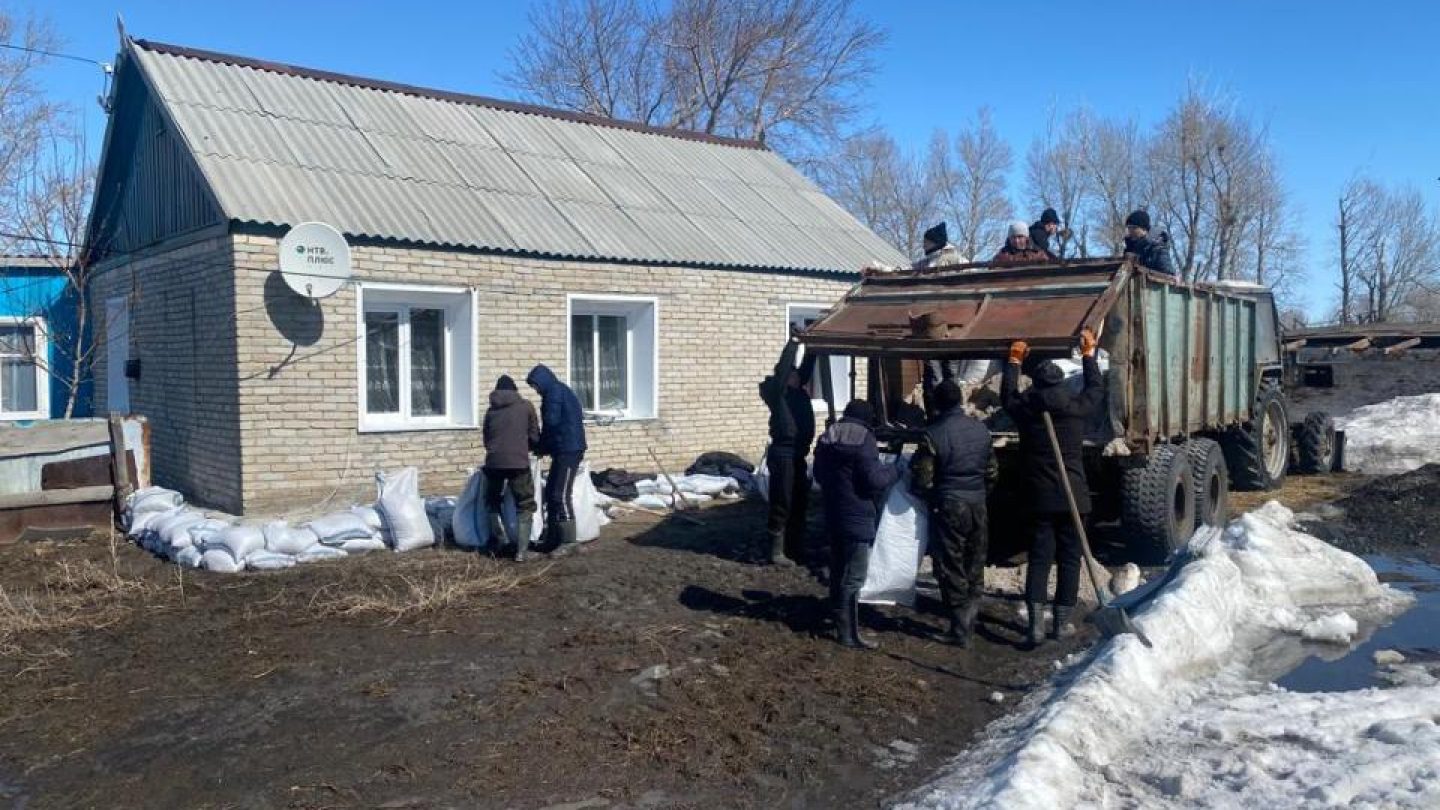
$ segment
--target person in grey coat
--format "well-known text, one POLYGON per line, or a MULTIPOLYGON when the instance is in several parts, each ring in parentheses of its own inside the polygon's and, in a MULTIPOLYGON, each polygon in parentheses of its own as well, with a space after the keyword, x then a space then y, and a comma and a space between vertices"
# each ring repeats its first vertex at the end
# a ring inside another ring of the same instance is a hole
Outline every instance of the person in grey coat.
POLYGON ((514 560, 524 563, 530 546, 533 515, 536 508, 535 493, 529 456, 538 443, 540 434, 539 421, 534 407, 521 396, 513 379, 507 375, 501 375, 489 397, 489 406, 483 420, 483 436, 486 452, 484 466, 485 482, 484 499, 489 515, 490 533, 497 547, 508 544, 512 538, 515 545, 514 560), (517 508, 517 537, 508 538, 500 515, 506 490, 512 494, 517 508))

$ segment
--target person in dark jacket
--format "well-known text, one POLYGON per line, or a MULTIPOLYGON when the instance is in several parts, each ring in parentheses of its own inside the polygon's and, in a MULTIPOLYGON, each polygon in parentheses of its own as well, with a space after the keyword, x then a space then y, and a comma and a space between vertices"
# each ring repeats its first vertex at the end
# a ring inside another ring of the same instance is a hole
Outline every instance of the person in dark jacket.
POLYGON ((1085 426, 1102 402, 1106 388, 1095 357, 1096 339, 1089 329, 1083 330, 1079 341, 1083 360, 1083 390, 1077 394, 1064 385, 1064 373, 1055 363, 1047 361, 1030 367, 1032 387, 1021 393, 1018 380, 1029 348, 1022 340, 1013 343, 1002 381, 1002 404, 1018 428, 1029 490, 1027 502, 1034 517, 1034 532, 1028 558, 1026 600, 1029 613, 1028 639, 1033 645, 1041 643, 1041 614, 1047 595, 1049 572, 1058 555, 1058 575, 1050 639, 1069 633, 1068 622, 1077 601, 1081 559, 1080 540, 1072 523, 1061 475, 1067 476, 1081 516, 1088 514, 1091 504, 1082 455, 1085 426), (1064 461, 1063 471, 1056 461, 1043 417, 1046 412, 1051 416, 1064 461))
POLYGON ((940 414, 925 429, 925 438, 914 455, 912 465, 912 490, 927 502, 931 547, 936 563, 936 575, 944 603, 951 616, 950 628, 937 639, 961 647, 967 647, 983 592, 985 564, 988 550, 987 492, 996 472, 990 432, 980 421, 966 414, 962 402, 962 390, 953 380, 938 385, 935 395, 940 414))
POLYGON ((530 545, 532 520, 536 506, 533 480, 530 469, 530 454, 537 445, 540 437, 539 423, 534 407, 519 394, 516 384, 509 375, 501 375, 489 397, 489 405, 483 421, 483 436, 486 452, 483 468, 485 475, 484 499, 489 515, 490 532, 497 546, 510 544, 500 514, 506 490, 510 491, 515 501, 517 513, 517 532, 514 557, 516 562, 524 562, 530 545))
POLYGON ((868 402, 855 399, 846 406, 843 417, 826 431, 817 445, 815 463, 816 480, 821 484, 826 529, 831 546, 830 589, 838 641, 845 646, 860 649, 872 649, 876 646, 859 635, 858 596, 866 578, 871 548, 874 542, 878 521, 877 502, 897 477, 895 466, 881 464, 873 431, 874 411, 868 402))
POLYGON ((1056 211, 1052 208, 1046 208, 1038 221, 1032 224, 1029 229, 1029 238, 1032 246, 1043 251, 1053 260, 1058 260, 1058 255, 1050 248, 1050 238, 1060 230, 1060 219, 1056 211))
POLYGON ((792 334, 771 376, 760 383, 760 396, 770 410, 769 424, 770 444, 766 459, 769 476, 767 542, 760 557, 768 563, 788 565, 802 560, 805 554, 806 522, 810 484, 807 461, 815 434, 815 417, 811 395, 806 389, 814 372, 816 354, 808 353, 797 370, 795 360, 800 345, 792 334))
POLYGON ((1175 272, 1169 248, 1168 239, 1164 238, 1157 239, 1150 236, 1151 222, 1147 211, 1138 208, 1126 217, 1125 253, 1135 255, 1137 261, 1144 267, 1157 272, 1173 276, 1175 272))
POLYGON ((573 489, 575 478, 587 447, 581 405, 573 390, 558 379, 548 367, 539 363, 528 373, 526 381, 541 397, 541 429, 536 448, 537 455, 551 457, 551 464, 544 484, 544 498, 547 532, 555 538, 553 555, 565 555, 578 548, 573 500, 573 489))
POLYGON ((990 264, 995 267, 1041 264, 1051 261, 1049 254, 1031 245, 1028 226, 1022 221, 1017 220, 1010 225, 1006 243, 992 258, 990 264))

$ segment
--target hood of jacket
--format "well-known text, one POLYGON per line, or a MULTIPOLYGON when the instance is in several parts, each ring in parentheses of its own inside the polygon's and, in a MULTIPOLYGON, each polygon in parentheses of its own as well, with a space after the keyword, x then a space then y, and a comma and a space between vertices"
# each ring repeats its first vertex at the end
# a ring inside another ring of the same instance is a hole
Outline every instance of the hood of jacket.
POLYGON ((503 408, 515 405, 524 401, 520 393, 517 391, 506 389, 495 389, 489 395, 489 402, 491 407, 498 408, 503 408))
POLYGON ((526 382, 543 394, 553 389, 560 382, 554 373, 544 364, 537 364, 529 373, 526 378, 526 382))
POLYGON ((828 428, 820 439, 820 443, 831 445, 837 448, 855 448, 864 445, 871 432, 871 428, 859 420, 845 418, 828 428))

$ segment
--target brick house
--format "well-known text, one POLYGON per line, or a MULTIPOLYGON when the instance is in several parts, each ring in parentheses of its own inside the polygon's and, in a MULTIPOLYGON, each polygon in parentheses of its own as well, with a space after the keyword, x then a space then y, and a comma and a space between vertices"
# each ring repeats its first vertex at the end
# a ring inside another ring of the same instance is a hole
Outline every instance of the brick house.
MULTIPOLYGON (((766 421, 755 385, 773 363, 788 326, 842 296, 867 261, 900 262, 902 257, 762 145, 128 39, 121 47, 88 239, 103 262, 91 292, 100 320, 95 409, 144 413, 151 423, 154 479, 205 503, 240 514, 370 491, 374 469, 416 464, 427 492, 455 492, 483 455, 479 426, 488 392, 502 372, 521 380, 534 363, 548 363, 600 418, 589 428, 591 465, 650 470, 649 449, 677 469, 705 450, 729 450, 754 458, 764 445, 766 421), (355 280, 323 300, 292 293, 279 274, 278 244, 289 228, 310 220, 332 224, 350 243, 355 280)), ((837 358, 838 385, 841 402, 848 396, 848 364, 837 358)))

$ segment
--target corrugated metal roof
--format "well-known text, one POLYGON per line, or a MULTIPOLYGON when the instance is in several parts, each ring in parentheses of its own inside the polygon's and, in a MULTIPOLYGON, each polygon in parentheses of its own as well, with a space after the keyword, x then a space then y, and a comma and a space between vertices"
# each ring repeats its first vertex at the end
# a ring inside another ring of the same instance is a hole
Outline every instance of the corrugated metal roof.
POLYGON ((808 179, 764 147, 491 100, 465 97, 137 41, 130 50, 166 105, 229 220, 284 226, 319 218, 351 235, 566 257, 821 271, 852 271, 875 259, 893 265, 904 258, 822 193, 808 179))

